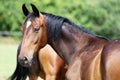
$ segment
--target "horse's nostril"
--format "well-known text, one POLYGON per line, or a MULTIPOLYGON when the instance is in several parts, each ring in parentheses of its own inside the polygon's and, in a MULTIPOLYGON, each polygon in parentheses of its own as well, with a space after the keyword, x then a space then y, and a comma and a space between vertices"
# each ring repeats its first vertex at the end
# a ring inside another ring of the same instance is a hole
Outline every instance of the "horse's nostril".
POLYGON ((29 62, 27 57, 25 57, 23 58, 24 64, 28 64, 29 62))
POLYGON ((23 61, 28 61, 27 57, 25 57, 24 56, 23 61))
POLYGON ((30 66, 30 63, 27 57, 23 57, 22 59, 18 59, 19 63, 23 66, 26 67, 30 66))

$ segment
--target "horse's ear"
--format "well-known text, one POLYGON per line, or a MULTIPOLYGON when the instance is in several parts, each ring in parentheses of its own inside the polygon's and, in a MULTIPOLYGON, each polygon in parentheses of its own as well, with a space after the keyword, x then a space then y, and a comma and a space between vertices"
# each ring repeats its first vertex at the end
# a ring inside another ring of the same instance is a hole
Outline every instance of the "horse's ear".
POLYGON ((39 17, 39 10, 34 6, 36 5, 31 4, 32 8, 33 11, 36 16, 39 17))
POLYGON ((22 6, 22 10, 25 16, 27 16, 29 13, 28 9, 26 7, 24 3, 22 6))

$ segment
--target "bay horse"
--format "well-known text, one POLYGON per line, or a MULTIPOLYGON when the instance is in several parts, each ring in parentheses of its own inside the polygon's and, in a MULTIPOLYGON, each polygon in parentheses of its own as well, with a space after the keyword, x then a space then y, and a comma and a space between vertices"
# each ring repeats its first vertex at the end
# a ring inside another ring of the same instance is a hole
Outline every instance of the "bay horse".
POLYGON ((23 25, 22 24, 22 29, 23 31, 25 27, 28 23, 29 24, 28 27, 24 33, 25 33, 23 39, 21 47, 20 55, 19 56, 19 60, 21 60, 25 57, 27 61, 29 65, 30 64, 32 60, 34 55, 36 55, 36 52, 47 44, 51 45, 52 47, 57 53, 68 65, 68 69, 66 73, 66 80, 120 80, 120 67, 119 69, 120 63, 120 39, 111 41, 107 39, 97 35, 89 31, 83 27, 77 25, 68 19, 64 17, 54 15, 49 13, 43 12, 39 12, 39 10, 34 6, 36 5, 31 4, 31 5, 33 12, 28 14, 28 10, 25 8, 23 8, 23 12, 27 15, 27 17, 23 25))
MULTIPOLYGON (((50 45, 47 45, 43 48, 42 48, 36 56, 34 56, 33 60, 33 64, 30 65, 32 66, 29 66, 22 62, 20 65, 17 60, 17 64, 16 69, 15 71, 11 77, 10 76, 9 80, 26 80, 28 75, 29 79, 30 80, 37 80, 39 75, 42 79, 47 80, 64 80, 65 76, 65 73, 67 69, 65 66, 65 63, 63 61, 51 47, 50 45)), ((17 59, 20 52, 21 44, 20 44, 17 51, 17 59)))

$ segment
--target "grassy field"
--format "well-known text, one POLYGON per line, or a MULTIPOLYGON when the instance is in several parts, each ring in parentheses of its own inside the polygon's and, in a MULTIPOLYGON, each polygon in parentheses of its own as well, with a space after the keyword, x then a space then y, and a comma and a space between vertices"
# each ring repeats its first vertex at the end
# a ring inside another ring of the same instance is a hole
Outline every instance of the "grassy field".
MULTIPOLYGON (((1 38, 0 36, 0 80, 6 80, 11 74, 12 76, 13 71, 14 72, 16 65, 16 61, 17 49, 19 41, 16 41, 10 38, 1 38)), ((39 80, 41 80, 40 77, 39 80)))
POLYGON ((17 46, 19 45, 15 44, 10 44, 0 43, 0 80, 5 80, 14 72, 16 65, 16 54, 17 46))

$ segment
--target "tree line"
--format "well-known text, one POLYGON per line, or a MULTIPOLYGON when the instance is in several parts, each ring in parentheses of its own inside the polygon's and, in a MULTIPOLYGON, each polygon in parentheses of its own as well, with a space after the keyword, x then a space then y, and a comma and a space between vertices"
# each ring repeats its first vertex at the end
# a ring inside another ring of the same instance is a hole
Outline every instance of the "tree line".
POLYGON ((106 37, 110 39, 120 38, 120 0, 10 0, 4 1, 6 0, 0 0, 0 31, 19 31, 21 30, 21 26, 23 23, 25 19, 25 17, 22 12, 22 4, 25 3, 28 9, 31 10, 30 3, 31 3, 35 4, 40 11, 45 12, 46 12, 61 16, 66 17, 75 23, 83 26, 89 30, 96 33, 97 34, 106 37))

